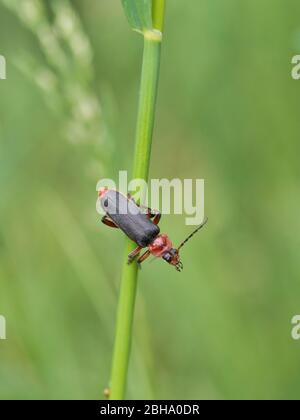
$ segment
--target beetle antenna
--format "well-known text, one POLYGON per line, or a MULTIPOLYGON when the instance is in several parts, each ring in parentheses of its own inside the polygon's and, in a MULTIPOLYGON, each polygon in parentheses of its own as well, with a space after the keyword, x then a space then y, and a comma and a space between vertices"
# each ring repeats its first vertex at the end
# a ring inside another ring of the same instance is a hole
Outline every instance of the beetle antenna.
POLYGON ((207 224, 208 220, 208 218, 206 217, 203 223, 190 235, 188 237, 178 248, 177 251, 179 251, 193 236, 197 233, 207 224))

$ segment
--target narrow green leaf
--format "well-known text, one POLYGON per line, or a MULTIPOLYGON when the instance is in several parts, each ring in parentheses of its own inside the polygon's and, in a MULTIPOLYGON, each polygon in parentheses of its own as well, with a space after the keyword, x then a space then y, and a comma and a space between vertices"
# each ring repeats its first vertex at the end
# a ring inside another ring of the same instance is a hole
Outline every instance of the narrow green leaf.
POLYGON ((129 23, 133 30, 143 32, 146 30, 151 30, 153 25, 152 22, 152 0, 122 0, 123 7, 129 23))

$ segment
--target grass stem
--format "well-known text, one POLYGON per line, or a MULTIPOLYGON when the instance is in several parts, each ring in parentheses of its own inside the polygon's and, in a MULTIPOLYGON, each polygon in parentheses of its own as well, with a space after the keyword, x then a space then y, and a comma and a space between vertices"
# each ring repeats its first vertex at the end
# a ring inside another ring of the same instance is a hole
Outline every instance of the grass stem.
MULTIPOLYGON (((150 30, 144 32, 144 49, 137 124, 133 178, 143 179, 148 183, 152 141, 155 117, 155 111, 157 96, 160 65, 162 34, 162 27, 164 18, 165 4, 165 0, 153 0, 153 22, 155 30, 150 30)), ((138 278, 138 268, 136 263, 129 265, 127 263, 127 255, 137 246, 129 240, 127 240, 122 275, 117 316, 116 334, 115 339, 111 378, 111 385, 110 400, 121 400, 125 398, 128 368, 132 338, 132 330, 138 278)))

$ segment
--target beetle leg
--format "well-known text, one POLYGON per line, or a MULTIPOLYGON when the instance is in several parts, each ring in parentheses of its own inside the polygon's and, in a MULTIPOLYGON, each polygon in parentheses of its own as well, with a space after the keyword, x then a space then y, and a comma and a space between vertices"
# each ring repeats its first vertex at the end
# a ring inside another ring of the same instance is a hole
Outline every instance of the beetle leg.
POLYGON ((142 249, 141 247, 138 247, 128 255, 128 264, 131 264, 137 256, 138 256, 142 249))
POLYGON ((149 215, 150 219, 153 219, 153 223, 156 225, 158 225, 160 222, 162 215, 160 212, 154 212, 152 209, 151 212, 149 215))
POLYGON ((114 228, 118 228, 118 227, 106 214, 102 219, 102 223, 110 227, 114 228))
POLYGON ((151 253, 148 249, 138 260, 137 262, 139 265, 143 263, 149 256, 150 258, 151 253))
POLYGON ((152 210, 151 208, 143 207, 147 209, 147 217, 148 215, 149 219, 153 219, 153 223, 156 225, 158 225, 162 217, 162 215, 159 211, 155 210, 152 210))

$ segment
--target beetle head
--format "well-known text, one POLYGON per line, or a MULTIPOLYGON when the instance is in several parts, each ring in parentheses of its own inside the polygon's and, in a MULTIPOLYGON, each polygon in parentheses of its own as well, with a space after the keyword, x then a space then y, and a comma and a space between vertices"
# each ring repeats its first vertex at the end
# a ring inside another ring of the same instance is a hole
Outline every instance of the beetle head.
POLYGON ((169 251, 165 252, 163 256, 162 257, 167 263, 173 266, 175 266, 176 270, 180 272, 183 270, 183 265, 180 259, 179 253, 177 249, 171 248, 169 251))
POLYGON ((200 230, 204 227, 208 220, 207 217, 202 224, 190 235, 188 237, 178 248, 178 249, 171 248, 163 253, 162 257, 165 261, 171 265, 175 266, 177 271, 181 272, 183 269, 183 265, 180 259, 179 252, 184 245, 200 230))

